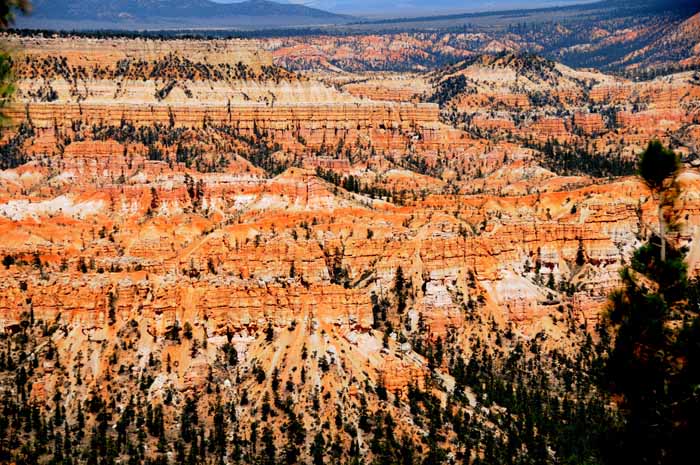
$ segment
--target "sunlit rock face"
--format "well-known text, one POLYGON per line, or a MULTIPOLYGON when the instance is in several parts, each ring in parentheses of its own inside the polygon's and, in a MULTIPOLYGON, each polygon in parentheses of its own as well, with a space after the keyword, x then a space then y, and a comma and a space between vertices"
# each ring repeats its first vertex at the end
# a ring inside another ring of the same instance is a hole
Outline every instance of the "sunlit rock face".
MULTIPOLYGON (((236 406, 241 431, 247 438, 278 377, 277 393, 290 400, 290 409, 308 412, 321 397, 325 407, 302 421, 309 430, 334 421, 337 405, 349 421, 358 422, 364 411, 391 411, 407 435, 425 435, 399 400, 418 387, 434 394, 441 405, 449 405, 456 381, 447 372, 453 356, 467 354, 475 337, 484 336, 490 351, 502 333, 566 353, 604 317, 609 293, 620 286, 620 270, 631 262, 634 250, 657 231, 657 201, 634 173, 636 157, 651 138, 672 144, 684 160, 671 244, 686 249, 690 274, 700 268, 700 178, 697 154, 700 92, 693 72, 686 71, 643 82, 568 67, 536 56, 514 53, 464 56, 465 61, 429 72, 342 72, 332 67, 297 74, 279 66, 321 59, 297 44, 296 52, 261 41, 232 41, 9 38, 26 49, 16 62, 17 98, 5 111, 13 121, 2 136, 4 168, 0 174, 0 333, 20 334, 30 321, 41 322, 46 345, 56 349, 57 359, 39 366, 28 396, 39 401, 65 386, 67 407, 76 408, 94 392, 127 397, 137 386, 154 406, 170 399, 180 408, 187 396, 199 395, 214 405, 217 397, 247 401, 236 406), (442 343, 460 349, 438 361, 432 355, 442 343)), ((490 410, 472 410, 475 419, 490 423, 490 410)), ((386 41, 365 37, 382 51, 386 41)), ((477 405, 473 392, 467 390, 468 405, 477 405)), ((171 410, 168 422, 176 425, 179 417, 171 410)), ((493 49, 510 44, 488 42, 493 49)))

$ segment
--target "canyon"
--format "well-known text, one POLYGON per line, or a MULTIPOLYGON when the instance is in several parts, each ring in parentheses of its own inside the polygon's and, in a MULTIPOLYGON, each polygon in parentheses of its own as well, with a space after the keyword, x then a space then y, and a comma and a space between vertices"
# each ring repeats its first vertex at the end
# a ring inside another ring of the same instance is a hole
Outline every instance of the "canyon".
MULTIPOLYGON (((147 428, 132 456, 158 463, 254 463, 260 450, 286 451, 287 463, 306 463, 321 450, 329 463, 383 463, 381 444, 418 444, 415 454, 445 453, 439 463, 476 463, 487 456, 487 446, 476 440, 464 447, 458 427, 437 426, 426 419, 432 408, 461 419, 485 437, 503 435, 503 408, 461 378, 454 366, 520 345, 562 360, 590 342, 607 313, 610 293, 622 286, 621 270, 634 260, 636 250, 658 233, 658 198, 636 174, 637 158, 651 139, 674 149, 682 162, 668 243, 685 253, 691 278, 700 271, 700 75, 692 69, 674 70, 649 80, 568 66, 521 49, 490 45, 477 53, 453 43, 466 34, 441 40, 454 48, 454 63, 409 71, 377 70, 360 62, 390 63, 407 58, 401 47, 422 47, 407 33, 355 40, 353 50, 342 45, 352 38, 195 39, 101 38, 6 34, 14 53, 15 98, 2 112, 9 119, 0 146, 0 328, 3 362, 28 363, 31 381, 21 393, 36 409, 63 411, 67 423, 94 425, 94 438, 136 411, 147 416, 147 427, 124 426, 125 439, 147 428), (394 421, 397 438, 377 439, 384 424, 394 421), (13 337, 28 337, 20 355, 13 337)), ((0 390, 13 386, 14 378, 0 377, 0 390)), ((95 463, 87 451, 75 463, 95 463)), ((111 458, 125 460, 126 446, 111 458)))

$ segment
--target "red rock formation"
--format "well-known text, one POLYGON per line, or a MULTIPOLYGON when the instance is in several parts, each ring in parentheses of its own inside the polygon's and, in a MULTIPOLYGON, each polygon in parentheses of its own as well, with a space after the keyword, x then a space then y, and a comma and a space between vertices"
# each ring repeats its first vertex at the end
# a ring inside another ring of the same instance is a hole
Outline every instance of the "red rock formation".
POLYGON ((596 113, 592 114, 582 113, 576 113, 573 118, 573 125, 585 134, 590 135, 597 134, 605 131, 606 127, 601 115, 596 113))

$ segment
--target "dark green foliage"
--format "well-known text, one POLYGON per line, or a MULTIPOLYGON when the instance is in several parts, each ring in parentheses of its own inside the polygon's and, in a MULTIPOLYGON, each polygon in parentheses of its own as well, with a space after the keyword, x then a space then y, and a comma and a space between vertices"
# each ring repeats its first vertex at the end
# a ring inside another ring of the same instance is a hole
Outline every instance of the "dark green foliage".
POLYGON ((343 264, 343 258, 344 252, 337 248, 336 248, 333 254, 326 253, 326 262, 331 275, 331 282, 334 284, 342 285, 347 288, 350 284, 349 271, 343 264))
POLYGON ((27 0, 2 0, 0 3, 0 29, 5 29, 11 26, 14 21, 15 13, 19 11, 26 13, 31 11, 31 3, 27 0))
POLYGON ((7 255, 3 257, 3 259, 2 263, 5 267, 7 269, 15 263, 15 258, 11 255, 7 255))
POLYGON ((196 431, 196 427, 199 421, 197 410, 197 404, 195 398, 187 398, 180 417, 180 438, 186 443, 192 442, 195 437, 196 431))
POLYGON ((467 88, 467 82, 465 76, 460 74, 460 75, 450 77, 438 83, 437 88, 433 94, 428 99, 428 101, 438 103, 441 107, 452 100, 455 97, 462 94, 467 88))
POLYGON ((72 66, 65 56, 50 56, 38 58, 30 56, 23 57, 18 68, 18 77, 29 79, 63 79, 72 82, 82 79, 124 80, 125 79, 138 81, 153 80, 161 85, 156 91, 155 97, 160 100, 165 99, 175 87, 181 86, 186 95, 191 96, 191 91, 180 83, 197 80, 216 81, 254 80, 263 82, 270 81, 277 82, 296 79, 296 75, 274 65, 261 65, 259 72, 242 62, 233 63, 209 63, 191 60, 178 54, 169 54, 150 60, 146 60, 132 57, 120 59, 114 65, 96 64, 90 67, 72 66))
POLYGON ((386 297, 380 298, 373 292, 370 297, 371 298, 373 319, 373 328, 378 329, 381 324, 385 323, 387 319, 387 312, 389 308, 390 303, 386 297))
MULTIPOLYGON (((396 201, 395 194, 382 187, 371 185, 369 186, 361 183, 360 179, 352 175, 344 176, 330 169, 325 169, 319 166, 316 169, 317 176, 333 184, 351 192, 366 195, 372 198, 379 198, 386 199, 390 201, 396 201)), ((369 238, 369 230, 368 237, 369 238)))
POLYGON ((255 123, 252 136, 241 134, 237 128, 221 125, 212 128, 219 133, 232 138, 246 147, 239 154, 256 166, 261 168, 271 175, 276 175, 281 173, 292 165, 292 162, 278 159, 275 155, 282 147, 270 137, 266 130, 261 130, 255 123))
POLYGON ((615 154, 592 154, 584 147, 574 146, 567 144, 561 144, 555 140, 548 140, 544 145, 525 140, 525 146, 539 151, 538 162, 544 167, 560 175, 584 175, 598 177, 625 176, 633 174, 635 170, 634 162, 624 159, 615 154))
POLYGON ((179 323, 176 319, 172 325, 166 330, 165 337, 168 340, 175 341, 179 343, 180 341, 180 333, 182 329, 179 323))
POLYGON ((657 140, 652 140, 648 145, 646 149, 641 155, 638 167, 639 174, 652 190, 658 191, 662 188, 664 181, 673 175, 679 169, 680 163, 676 154, 671 150, 665 147, 657 140))
POLYGON ((147 158, 152 161, 162 161, 163 159, 163 154, 162 150, 158 147, 154 145, 149 145, 148 150, 147 158))
MULTIPOLYGON (((11 56, 2 47, 0 50, 0 123, 5 123, 5 116, 2 110, 3 108, 11 98, 15 90, 11 56)), ((27 13, 32 9, 29 0, 0 0, 0 30, 4 30, 10 27, 13 23, 17 12, 27 13)), ((17 166, 23 163, 22 158, 16 153, 8 154, 4 145, 1 153, 0 151, 0 169, 5 169, 17 166)), ((19 146, 21 146, 21 140, 10 151, 17 151, 19 146)))
POLYGON ((274 438, 272 430, 268 427, 265 427, 263 431, 262 440, 263 446, 262 465, 276 465, 276 448, 274 442, 274 438))
POLYGON ((580 267, 584 265, 586 261, 585 252, 582 240, 579 240, 576 257, 575 261, 576 265, 580 267))
POLYGON ((669 249, 667 254, 666 261, 662 262, 659 255, 659 249, 656 236, 651 241, 645 244, 634 252, 631 265, 634 270, 640 273, 651 276, 654 281, 657 282, 665 297, 676 301, 682 299, 687 291, 687 269, 682 252, 676 249, 669 249))
POLYGON ((108 321, 110 325, 114 325, 116 321, 116 310, 117 296, 111 290, 108 294, 108 321))
POLYGON ((183 335, 186 339, 191 340, 192 340, 193 336, 193 330, 192 326, 189 322, 185 322, 183 329, 183 335))
MULTIPOLYGON (((0 145, 0 170, 15 168, 27 162, 28 159, 23 149, 25 141, 35 136, 34 127, 28 122, 21 123, 17 132, 4 144, 0 145)), ((2 61, 0 55, 0 73, 2 73, 2 61)))
MULTIPOLYGON (((504 354, 496 356, 476 342, 474 354, 468 363, 456 359, 450 369, 457 382, 456 391, 462 393, 467 385, 478 394, 484 396, 486 406, 498 406, 505 409, 505 413, 496 414, 503 435, 495 435, 487 430, 482 432, 486 464, 547 464, 551 463, 582 464, 602 464, 601 443, 611 426, 616 424, 615 415, 606 405, 606 399, 595 390, 588 373, 593 373, 596 356, 590 344, 584 344, 574 359, 556 351, 543 358, 540 354, 529 355, 520 342, 504 354), (547 452, 548 447, 555 451, 559 461, 554 461, 547 452)), ((474 447, 473 430, 462 425, 455 425, 460 440, 468 450, 474 447)), ((531 342, 529 354, 534 347, 531 342)))
POLYGON ((238 353, 234 345, 227 342, 222 348, 224 352, 226 358, 225 359, 228 365, 234 367, 238 365, 238 353))
POLYGON ((402 268, 403 267, 399 266, 396 271, 394 283, 394 292, 396 296, 397 304, 397 311, 400 315, 405 311, 406 307, 407 294, 406 283, 402 268))
POLYGON ((311 453, 312 457, 313 465, 324 465, 325 447, 325 442, 322 433, 318 432, 314 438, 314 440, 311 446, 311 453))
MULTIPOLYGON (((608 454, 609 463, 618 463, 622 460, 631 463, 676 464, 686 463, 688 453, 694 450, 694 442, 700 432, 697 414, 700 408, 700 399, 697 395, 698 375, 698 330, 700 323, 698 308, 699 282, 687 282, 685 262, 680 251, 670 249, 666 261, 661 261, 658 247, 648 243, 636 252, 632 267, 635 271, 626 270, 622 273, 624 288, 611 296, 609 321, 618 330, 601 383, 622 398, 620 405, 625 422, 612 432, 608 454), (659 288, 649 288, 641 275, 659 288)), ((655 182, 665 179, 658 175, 655 182)))

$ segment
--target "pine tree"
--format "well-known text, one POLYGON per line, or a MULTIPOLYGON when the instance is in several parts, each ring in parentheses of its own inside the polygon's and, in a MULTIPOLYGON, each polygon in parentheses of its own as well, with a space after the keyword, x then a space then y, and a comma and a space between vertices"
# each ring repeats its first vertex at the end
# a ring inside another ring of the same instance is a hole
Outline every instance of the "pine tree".
POLYGON ((313 465, 324 465, 325 463, 324 459, 325 451, 325 442, 322 433, 319 431, 315 436, 313 442, 311 446, 311 452, 313 461, 313 465))
POLYGON ((274 442, 274 438, 273 433, 270 427, 266 426, 263 430, 262 440, 263 446, 263 450, 262 463, 265 465, 276 465, 276 448, 274 442))
POLYGON ((583 242, 580 238, 578 242, 578 247, 575 261, 576 265, 580 267, 584 265, 585 263, 585 253, 584 249, 583 242))
POLYGON ((657 139, 649 143, 645 151, 641 154, 639 164, 639 174, 650 189, 658 203, 658 233, 661 244, 660 258, 662 262, 666 260, 666 222, 664 216, 664 210, 673 204, 678 192, 674 189, 675 178, 680 166, 679 160, 676 154, 662 145, 657 139))
POLYGON ((662 205, 669 206, 666 192, 677 168, 677 160, 674 154, 653 141, 649 146, 640 165, 640 173, 659 198, 661 248, 649 242, 635 252, 631 267, 624 269, 622 275, 624 288, 612 294, 608 322, 617 332, 601 382, 620 398, 620 409, 625 421, 611 431, 611 440, 604 452, 609 463, 648 463, 672 465, 686 463, 686 457, 693 449, 700 430, 697 414, 700 410, 700 399, 695 392, 700 378, 697 370, 700 359, 700 316, 698 312, 700 285, 698 281, 688 282, 686 266, 683 254, 674 248, 665 247, 663 239, 664 229, 662 205))
POLYGON ((402 267, 399 265, 396 271, 395 279, 394 284, 394 290, 397 300, 397 313, 402 314, 406 307, 406 284, 402 267))

